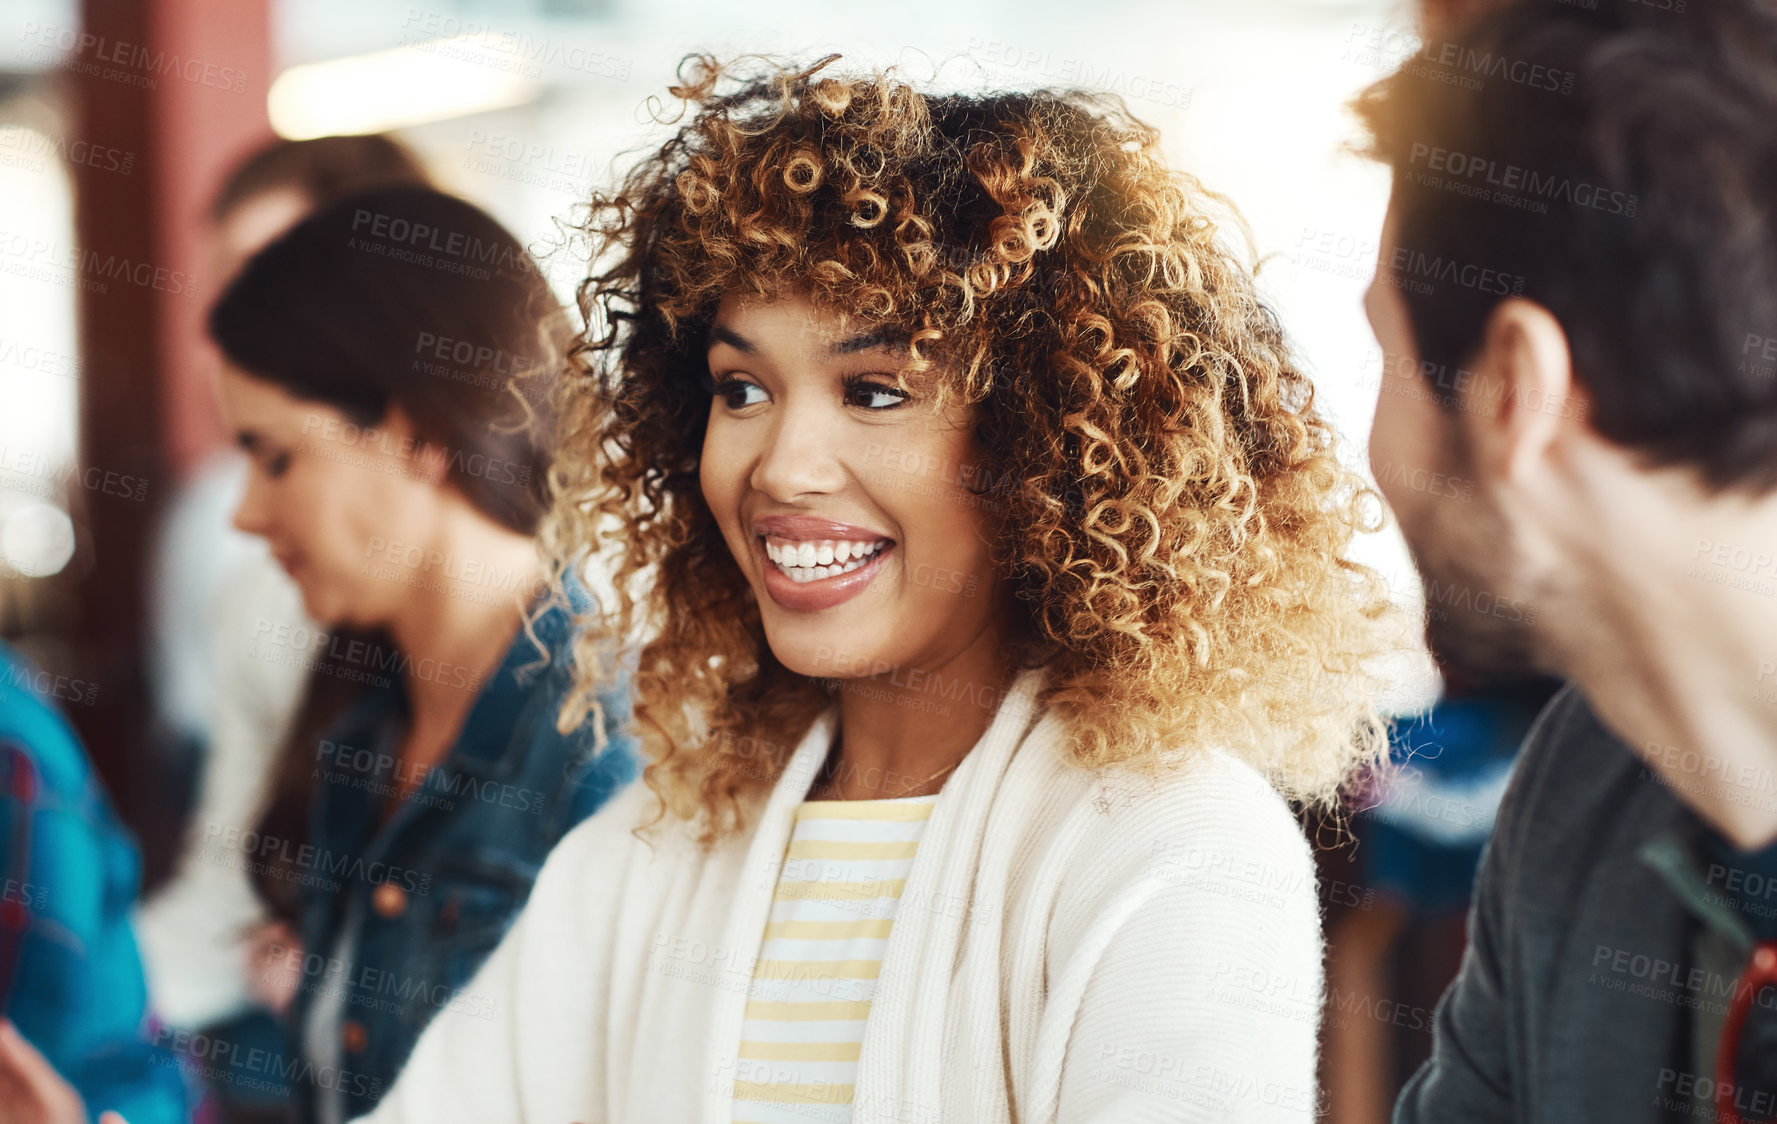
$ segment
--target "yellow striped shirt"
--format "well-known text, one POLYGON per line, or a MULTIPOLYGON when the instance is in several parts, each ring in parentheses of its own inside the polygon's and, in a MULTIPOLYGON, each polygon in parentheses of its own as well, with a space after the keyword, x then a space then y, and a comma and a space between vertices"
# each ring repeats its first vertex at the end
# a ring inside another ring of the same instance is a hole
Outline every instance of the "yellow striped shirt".
POLYGON ((845 1124, 850 1121, 855 1078, 864 1029, 902 889, 937 795, 855 801, 808 801, 799 806, 750 988, 734 1089, 734 1124, 845 1124))

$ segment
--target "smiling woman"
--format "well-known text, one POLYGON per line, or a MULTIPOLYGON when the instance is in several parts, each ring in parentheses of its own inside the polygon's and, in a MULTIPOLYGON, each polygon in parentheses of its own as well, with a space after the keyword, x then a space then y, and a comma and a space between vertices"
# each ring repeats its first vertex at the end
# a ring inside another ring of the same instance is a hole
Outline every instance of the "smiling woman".
POLYGON ((752 587, 771 656, 791 671, 817 680, 870 680, 880 696, 873 705, 861 691, 848 692, 847 707, 853 712, 843 752, 834 754, 835 777, 824 782, 840 793, 890 788, 885 778, 904 774, 912 778, 961 759, 989 722, 992 705, 927 711, 924 721, 907 705, 919 692, 905 690, 889 674, 895 668, 941 669, 953 684, 1002 687, 1011 669, 1001 658, 1015 614, 991 555, 982 498, 972 494, 956 467, 979 458, 969 409, 959 402, 942 409, 900 387, 895 374, 908 361, 906 335, 867 329, 848 332, 844 317, 821 308, 800 291, 768 302, 725 299, 710 331, 708 388, 714 396, 700 460, 701 490, 731 554, 752 587), (936 574, 968 576, 972 595, 958 598, 953 583, 930 580, 936 574), (873 771, 885 784, 846 784, 846 778, 873 771))
POLYGON ((859 629, 867 608, 850 602, 811 622, 768 595, 770 575, 733 521, 795 508, 789 471, 847 474, 856 486, 817 512, 891 539, 882 495, 947 512, 948 526, 887 551, 883 570, 905 569, 898 620, 952 617, 1004 601, 999 644, 1011 669, 1046 667, 1045 703, 1067 716, 1071 755, 1084 766, 1156 761, 1216 744, 1252 764, 1288 797, 1320 803, 1379 748, 1366 661, 1399 638, 1379 576, 1344 559, 1354 531, 1372 527, 1374 497, 1337 462, 1334 436, 1246 271, 1218 243, 1221 201, 1160 159, 1158 135, 1105 96, 1047 93, 928 97, 888 77, 852 80, 783 70, 740 75, 699 59, 676 89, 697 115, 614 193, 596 198, 585 233, 615 264, 581 286, 589 330, 563 403, 557 505, 544 534, 563 558, 600 550, 623 588, 640 572, 657 575, 640 598, 614 605, 610 630, 655 629, 636 680, 638 715, 655 761, 645 778, 676 815, 699 820, 706 842, 741 825, 743 798, 775 783, 796 731, 829 705, 844 667, 897 667, 933 655, 859 629), (750 444, 757 459, 744 501, 709 468, 750 444), (828 393, 829 418, 798 392, 811 372, 873 395, 828 393), (707 751, 708 745, 766 737, 779 747, 766 760, 707 751), (972 598, 940 594, 975 578, 972 598), (794 436, 766 454, 761 434, 794 436), (971 554, 952 562, 923 550, 971 554))
POLYGON ((562 576, 597 554, 620 594, 577 644, 575 673, 590 685, 604 673, 597 641, 638 636, 637 735, 652 761, 636 785, 553 851, 524 914, 472 986, 495 1001, 493 1019, 434 1022, 378 1121, 940 1121, 1306 1120, 1313 1116, 1321 953, 1313 862, 1284 796, 1327 802, 1350 771, 1381 752, 1366 661, 1405 637, 1378 577, 1344 559, 1366 501, 1247 272, 1218 244, 1215 198, 1159 160, 1157 136, 1110 99, 1075 93, 926 96, 889 73, 846 78, 762 62, 731 70, 698 58, 674 90, 690 111, 669 142, 593 203, 586 229, 602 269, 580 288, 588 328, 563 387, 547 537, 562 576))

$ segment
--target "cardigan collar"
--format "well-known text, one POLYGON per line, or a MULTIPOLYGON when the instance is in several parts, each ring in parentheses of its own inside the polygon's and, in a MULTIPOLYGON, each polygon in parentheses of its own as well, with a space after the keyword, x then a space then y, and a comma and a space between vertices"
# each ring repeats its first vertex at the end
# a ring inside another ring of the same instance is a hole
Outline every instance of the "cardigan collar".
MULTIPOLYGON (((1016 750, 1025 742, 1039 716, 1035 702, 1048 677, 1046 668, 1018 673, 986 730, 945 785, 925 829, 903 889, 861 1048, 853 1107, 859 1120, 918 1108, 916 1119, 939 1119, 936 1097, 940 1073, 943 1019, 931 1020, 929 1012, 946 1008, 952 969, 959 949, 989 811, 1016 750)), ((740 965, 757 960, 795 814, 826 759, 840 720, 837 702, 810 725, 765 804, 751 838, 722 943, 740 965)), ((734 1073, 750 988, 724 992, 711 1019, 705 1056, 734 1073)), ((704 1124, 725 1124, 733 1118, 733 1096, 712 1081, 705 1099, 704 1124)))

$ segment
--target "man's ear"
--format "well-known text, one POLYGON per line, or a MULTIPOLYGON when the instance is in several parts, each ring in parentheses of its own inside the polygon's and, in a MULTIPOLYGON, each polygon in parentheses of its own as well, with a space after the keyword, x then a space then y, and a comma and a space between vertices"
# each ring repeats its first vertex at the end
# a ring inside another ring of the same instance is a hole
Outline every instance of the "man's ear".
POLYGON ((1486 460, 1489 474, 1502 481, 1521 483, 1531 480, 1549 456, 1566 422, 1590 415, 1590 403, 1574 375, 1568 340, 1559 322, 1545 307, 1523 298, 1512 298, 1496 306, 1488 318, 1476 367, 1477 378, 1466 394, 1473 406, 1464 411, 1475 455, 1486 460))

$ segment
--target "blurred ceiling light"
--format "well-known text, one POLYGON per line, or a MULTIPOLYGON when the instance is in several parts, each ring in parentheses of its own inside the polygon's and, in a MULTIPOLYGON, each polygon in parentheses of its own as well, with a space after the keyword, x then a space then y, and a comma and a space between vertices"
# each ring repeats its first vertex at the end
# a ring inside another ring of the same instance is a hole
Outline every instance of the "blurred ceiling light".
POLYGON ((73 525, 66 512, 50 503, 39 501, 14 509, 0 524, 0 554, 11 567, 27 577, 45 577, 58 573, 66 567, 74 553, 75 537, 73 525))
POLYGON ((536 78, 504 71, 450 39, 440 39, 382 51, 290 67, 277 76, 268 94, 268 112, 273 129, 285 139, 299 140, 328 135, 379 132, 524 104, 537 98, 543 84, 536 78))

